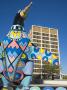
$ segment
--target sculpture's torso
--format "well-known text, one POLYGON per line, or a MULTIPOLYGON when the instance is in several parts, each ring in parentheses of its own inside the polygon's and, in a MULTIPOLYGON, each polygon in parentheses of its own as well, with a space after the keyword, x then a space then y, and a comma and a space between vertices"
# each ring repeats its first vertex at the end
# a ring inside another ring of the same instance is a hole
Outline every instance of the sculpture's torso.
POLYGON ((3 44, 5 52, 4 55, 5 57, 3 61, 4 65, 4 69, 3 73, 6 78, 7 79, 13 82, 14 82, 17 81, 15 82, 22 80, 24 78, 24 74, 23 70, 27 61, 28 61, 28 58, 25 51, 28 45, 29 41, 29 39, 25 37, 21 37, 21 32, 16 34, 17 33, 11 32, 9 36, 8 36, 4 39, 3 44), (19 37, 17 37, 18 34, 19 37), (12 33, 14 34, 11 34, 12 33))

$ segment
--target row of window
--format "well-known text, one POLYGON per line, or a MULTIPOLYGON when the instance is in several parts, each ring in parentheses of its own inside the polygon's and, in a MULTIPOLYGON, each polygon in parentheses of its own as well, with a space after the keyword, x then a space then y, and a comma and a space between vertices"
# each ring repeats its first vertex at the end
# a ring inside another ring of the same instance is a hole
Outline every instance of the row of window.
MULTIPOLYGON (((42 44, 42 47, 46 47, 50 48, 50 45, 46 44, 48 45, 45 44, 42 44)), ((56 48, 57 50, 58 46, 55 45, 51 45, 51 48, 56 48)))
POLYGON ((41 65, 34 65, 34 68, 41 68, 41 65))
POLYGON ((42 36, 49 36, 49 34, 42 33, 42 36))
POLYGON ((46 41, 42 40, 42 44, 43 43, 49 44, 49 41, 46 41))
POLYGON ((50 38, 50 40, 57 41, 57 38, 50 38))
POLYGON ((49 37, 42 37, 42 39, 49 40, 49 37))
POLYGON ((51 44, 51 48, 58 48, 58 46, 52 45, 51 44))
POLYGON ((51 44, 58 45, 58 42, 50 42, 51 44))
POLYGON ((42 47, 46 47, 50 48, 50 45, 48 45, 42 44, 42 47))
POLYGON ((35 72, 41 73, 42 70, 40 69, 34 69, 34 73, 35 72))
MULTIPOLYGON (((50 45, 42 44, 42 47, 44 47, 48 49, 49 47, 50 49, 50 45)), ((52 45, 51 44, 51 48, 58 49, 58 46, 52 45)), ((41 44, 34 43, 34 45, 41 47, 41 44)))
MULTIPOLYGON (((33 34, 37 35, 41 35, 41 32, 33 32, 33 34)), ((49 36, 49 34, 45 33, 42 33, 43 36, 49 36)), ((51 34, 50 35, 50 37, 57 37, 57 35, 51 34)))
POLYGON ((33 36, 33 38, 41 39, 41 36, 33 36))
MULTIPOLYGON (((58 45, 58 42, 51 42, 53 41, 49 42, 51 41, 42 40, 42 43, 49 44, 58 45)), ((41 43, 41 40, 37 39, 33 39, 34 42, 38 42, 41 43)))
POLYGON ((41 40, 35 39, 32 40, 35 42, 41 42, 41 40))
MULTIPOLYGON (((41 35, 41 32, 33 32, 33 34, 37 35, 41 35)), ((48 36, 50 35, 46 33, 42 33, 43 36, 48 36)))
POLYGON ((36 46, 41 47, 41 44, 39 44, 35 43, 36 46))
POLYGON ((50 34, 50 37, 57 37, 57 35, 50 34))
POLYGON ((34 63, 38 63, 41 64, 41 60, 34 60, 34 63))
POLYGON ((49 44, 58 45, 58 42, 51 42, 53 41, 49 42, 51 41, 42 40, 42 43, 49 44))
POLYGON ((56 49, 51 49, 52 52, 58 52, 58 50, 56 49))
MULTIPOLYGON (((41 36, 37 36, 33 35, 33 38, 40 39, 41 39, 41 36)), ((42 39, 49 40, 49 37, 42 37, 42 39)), ((50 38, 50 40, 57 41, 57 38, 50 38)))
POLYGON ((41 33, 37 32, 33 32, 33 34, 37 35, 41 35, 41 33))

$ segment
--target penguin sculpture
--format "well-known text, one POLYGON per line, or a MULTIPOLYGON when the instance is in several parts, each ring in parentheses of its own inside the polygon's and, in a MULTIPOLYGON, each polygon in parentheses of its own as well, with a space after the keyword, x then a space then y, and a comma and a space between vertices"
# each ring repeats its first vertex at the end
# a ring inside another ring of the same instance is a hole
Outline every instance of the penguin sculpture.
MULTIPOLYGON (((29 38, 26 34, 24 30, 24 21, 26 17, 27 13, 30 8, 32 4, 32 2, 29 2, 31 3, 27 6, 26 6, 24 10, 20 10, 16 15, 14 19, 13 24, 11 27, 11 29, 6 36, 2 42, 1 41, 0 48, 0 73, 2 74, 3 88, 2 90, 5 90, 5 88, 8 90, 7 87, 10 85, 15 86, 17 87, 13 90, 29 90, 29 85, 32 79, 32 75, 34 66, 34 62, 33 59, 40 59, 48 61, 49 58, 52 58, 52 56, 51 52, 49 52, 46 50, 41 49, 38 47, 37 47, 33 44, 31 42, 29 38), (39 58, 40 57, 42 58, 39 58)), ((58 59, 57 58, 53 58, 53 63, 55 63, 53 64, 58 63, 58 59)))

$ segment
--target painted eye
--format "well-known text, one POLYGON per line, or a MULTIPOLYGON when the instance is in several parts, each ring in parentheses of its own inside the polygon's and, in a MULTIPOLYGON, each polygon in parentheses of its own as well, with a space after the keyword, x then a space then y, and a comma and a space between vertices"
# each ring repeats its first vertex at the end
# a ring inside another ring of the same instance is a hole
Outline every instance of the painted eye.
POLYGON ((16 26, 16 29, 18 29, 18 26, 16 26))

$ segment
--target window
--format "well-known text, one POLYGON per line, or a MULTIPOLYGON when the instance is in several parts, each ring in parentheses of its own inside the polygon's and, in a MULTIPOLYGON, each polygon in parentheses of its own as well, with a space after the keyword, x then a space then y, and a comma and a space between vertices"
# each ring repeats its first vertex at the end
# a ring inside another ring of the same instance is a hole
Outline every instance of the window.
POLYGON ((40 39, 41 39, 41 36, 39 36, 33 35, 33 38, 40 39))
POLYGON ((49 40, 49 38, 47 37, 42 37, 42 39, 49 40))
POLYGON ((37 39, 41 39, 41 37, 39 36, 37 36, 37 39))
POLYGON ((50 47, 50 45, 48 45, 42 44, 43 47, 50 47))
POLYGON ((41 73, 41 69, 34 69, 34 72, 41 73))
POLYGON ((37 40, 35 39, 32 40, 35 42, 37 42, 37 40))
POLYGON ((35 42, 41 43, 41 40, 35 39, 32 40, 35 42))
POLYGON ((41 68, 41 65, 34 65, 34 68, 41 68))
POLYGON ((50 37, 57 37, 57 35, 50 34, 50 37))
POLYGON ((42 33, 43 36, 49 36, 49 34, 42 33))
POLYGON ((56 41, 57 41, 57 38, 50 38, 51 40, 56 41))
POLYGON ((37 38, 38 37, 33 35, 33 38, 37 38))
POLYGON ((41 40, 38 40, 36 41, 41 43, 41 40))
POLYGON ((52 52, 57 52, 59 51, 55 49, 51 49, 52 52))
POLYGON ((58 42, 51 42, 51 44, 58 45, 58 42))
POLYGON ((41 35, 41 33, 37 32, 33 32, 33 34, 37 35, 41 35))
POLYGON ((49 41, 43 41, 45 40, 41 41, 44 43, 48 43, 49 45, 49 41))
POLYGON ((51 48, 58 48, 58 46, 51 45, 51 48))

